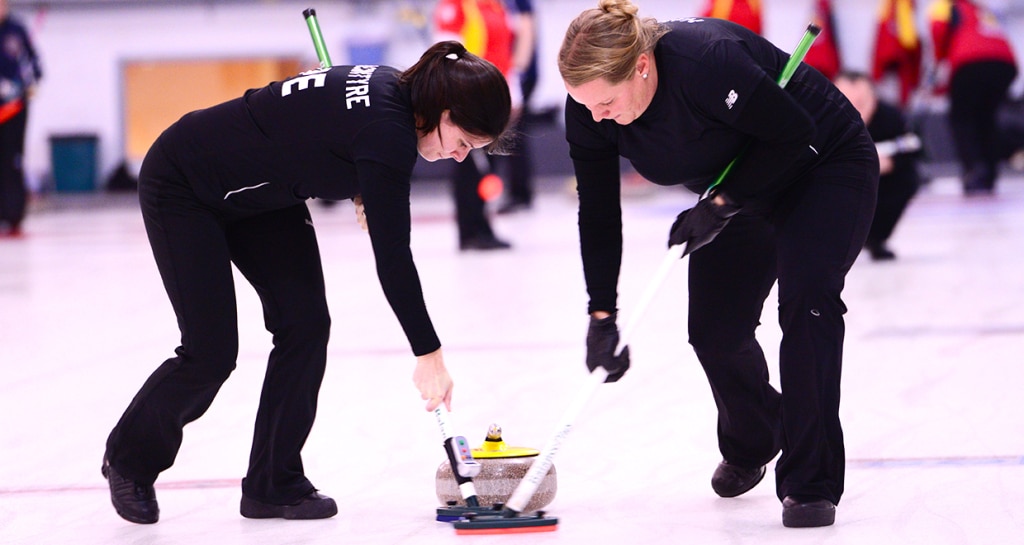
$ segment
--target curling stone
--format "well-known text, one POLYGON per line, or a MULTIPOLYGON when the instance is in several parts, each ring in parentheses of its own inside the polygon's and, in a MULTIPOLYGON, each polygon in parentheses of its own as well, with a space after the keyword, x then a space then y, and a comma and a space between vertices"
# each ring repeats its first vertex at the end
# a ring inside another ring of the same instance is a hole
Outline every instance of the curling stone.
MULTIPOLYGON (((541 451, 531 448, 507 446, 501 437, 502 429, 496 424, 491 424, 482 447, 472 449, 473 458, 481 465, 480 473, 472 479, 480 505, 487 506, 505 503, 516 489, 541 451)), ((436 495, 442 505, 466 505, 454 477, 450 463, 446 459, 438 468, 436 474, 436 495)), ((524 508, 522 512, 533 512, 541 509, 552 502, 557 491, 556 472, 553 464, 541 481, 535 493, 524 508)))

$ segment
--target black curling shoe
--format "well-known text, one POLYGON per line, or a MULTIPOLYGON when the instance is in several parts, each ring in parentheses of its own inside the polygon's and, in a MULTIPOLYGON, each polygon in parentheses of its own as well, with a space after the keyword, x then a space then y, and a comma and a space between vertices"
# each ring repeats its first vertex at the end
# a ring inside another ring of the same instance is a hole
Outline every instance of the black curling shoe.
POLYGON ((463 240, 461 240, 459 247, 461 251, 476 250, 496 250, 511 249, 511 244, 492 235, 481 235, 463 240))
POLYGON ((830 501, 822 498, 799 496, 786 496, 782 502, 783 510, 782 520, 785 527, 794 528, 822 527, 832 525, 835 519, 836 506, 830 501))
POLYGON ((883 242, 868 242, 865 246, 869 253, 873 261, 888 261, 896 258, 896 254, 883 242))
POLYGON ((733 465, 723 460, 715 470, 711 482, 713 490, 721 497, 730 498, 738 496, 750 490, 758 484, 765 477, 766 470, 764 466, 748 469, 733 465))
POLYGON ((264 503, 247 497, 243 494, 240 506, 240 512, 243 517, 254 519, 279 518, 294 520, 323 519, 333 517, 338 511, 335 500, 320 494, 314 490, 294 503, 287 505, 280 505, 264 503))
POLYGON ((101 470, 102 474, 108 481, 111 494, 111 501, 117 513, 124 519, 137 524, 152 524, 157 522, 159 518, 159 509, 153 485, 143 485, 122 476, 104 460, 101 470))

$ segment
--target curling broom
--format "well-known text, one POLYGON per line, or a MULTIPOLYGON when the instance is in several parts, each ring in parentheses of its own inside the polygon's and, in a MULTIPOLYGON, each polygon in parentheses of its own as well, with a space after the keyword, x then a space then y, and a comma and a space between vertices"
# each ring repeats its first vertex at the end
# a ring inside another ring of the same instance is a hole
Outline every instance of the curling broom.
MULTIPOLYGON (((441 404, 433 411, 442 434, 443 442, 457 484, 467 506, 452 506, 437 508, 437 521, 449 522, 461 519, 470 513, 475 514, 498 513, 500 508, 480 506, 472 479, 480 472, 481 465, 473 459, 470 447, 464 437, 454 435, 448 410, 441 404)), ((315 9, 309 8, 303 12, 320 64, 320 69, 327 69, 333 66, 320 28, 315 9)))
MULTIPOLYGON (((598 367, 589 376, 563 415, 555 432, 507 502, 499 516, 482 516, 454 523, 457 534, 508 533, 531 531, 550 531, 556 529, 557 519, 545 517, 543 512, 533 515, 522 515, 521 512, 536 491, 543 477, 553 464, 554 458, 572 429, 574 421, 597 388, 607 379, 608 371, 598 367), (538 527, 538 521, 546 521, 544 528, 538 527)), ((623 330, 614 356, 620 355, 632 336, 636 326, 674 264, 685 255, 685 243, 672 246, 637 304, 630 321, 623 330)), ((785 64, 777 82, 780 87, 786 87, 811 45, 821 31, 820 27, 812 23, 808 25, 798 45, 785 64)), ((739 159, 739 155, 732 160, 711 185, 709 190, 722 182, 739 159)))

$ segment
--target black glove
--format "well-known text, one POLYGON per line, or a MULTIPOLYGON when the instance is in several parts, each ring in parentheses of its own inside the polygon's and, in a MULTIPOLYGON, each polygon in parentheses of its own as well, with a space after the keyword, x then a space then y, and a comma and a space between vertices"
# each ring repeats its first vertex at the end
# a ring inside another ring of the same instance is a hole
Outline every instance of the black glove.
POLYGON ((684 255, 689 254, 712 241, 721 231, 740 208, 733 203, 721 192, 713 193, 700 200, 693 208, 685 210, 678 215, 671 228, 668 243, 669 247, 686 243, 684 255), (716 196, 721 196, 725 202, 719 205, 714 202, 716 196))
POLYGON ((612 313, 609 317, 599 319, 591 316, 586 341, 587 352, 586 357, 586 364, 591 373, 598 367, 602 367, 607 370, 609 374, 606 383, 615 382, 623 376, 630 366, 628 346, 623 348, 622 352, 617 358, 614 354, 619 341, 619 333, 616 324, 616 313, 612 313))

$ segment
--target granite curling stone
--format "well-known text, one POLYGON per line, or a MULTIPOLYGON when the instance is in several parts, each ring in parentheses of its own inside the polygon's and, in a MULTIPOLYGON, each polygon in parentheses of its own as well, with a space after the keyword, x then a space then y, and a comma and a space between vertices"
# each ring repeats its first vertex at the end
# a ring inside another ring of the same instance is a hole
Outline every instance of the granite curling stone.
MULTIPOLYGON (((481 466, 481 472, 472 480, 481 506, 491 506, 495 504, 504 504, 511 496, 520 483, 539 454, 539 450, 522 447, 508 447, 501 437, 502 429, 496 424, 491 424, 482 447, 472 449, 472 455, 481 466)), ((437 499, 444 505, 453 506, 466 506, 454 477, 450 463, 446 460, 438 467, 435 478, 437 499)), ((556 470, 553 464, 541 481, 535 493, 524 508, 522 512, 531 512, 538 511, 552 502, 557 490, 556 470)))

